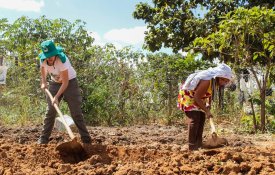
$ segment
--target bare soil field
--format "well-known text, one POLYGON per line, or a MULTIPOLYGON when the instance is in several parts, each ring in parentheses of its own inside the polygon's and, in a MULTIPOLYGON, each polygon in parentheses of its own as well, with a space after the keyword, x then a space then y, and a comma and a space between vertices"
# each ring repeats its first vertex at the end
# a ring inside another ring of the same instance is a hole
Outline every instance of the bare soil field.
MULTIPOLYGON (((244 135, 227 132, 218 134, 229 141, 229 145, 225 147, 213 149, 201 149, 190 153, 183 148, 186 143, 187 131, 185 126, 141 125, 129 127, 88 127, 90 133, 93 139, 93 143, 85 148, 87 152, 87 156, 82 160, 77 160, 69 155, 60 155, 55 149, 57 145, 69 139, 67 134, 54 130, 52 134, 50 143, 46 145, 38 145, 36 142, 42 129, 42 125, 16 128, 11 128, 0 125, 0 175, 56 175, 60 174, 75 175, 112 175, 162 175, 185 174, 263 174, 270 175, 275 174, 275 148, 274 135, 244 135)), ((208 130, 205 130, 205 139, 207 139, 208 130)))

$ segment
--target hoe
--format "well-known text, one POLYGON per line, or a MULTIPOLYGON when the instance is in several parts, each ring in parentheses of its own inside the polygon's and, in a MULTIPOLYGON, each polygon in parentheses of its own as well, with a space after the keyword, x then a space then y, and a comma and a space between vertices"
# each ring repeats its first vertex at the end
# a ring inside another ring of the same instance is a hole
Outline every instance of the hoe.
MULTIPOLYGON (((82 145, 78 142, 76 137, 73 133, 71 129, 66 122, 65 118, 64 117, 57 104, 54 104, 54 106, 57 112, 62 120, 62 124, 63 123, 65 127, 67 132, 68 132, 69 136, 71 139, 71 141, 66 142, 59 144, 56 148, 57 152, 58 150, 60 154, 65 154, 70 155, 76 158, 77 159, 84 159, 82 158, 86 156, 86 153, 82 145)), ((45 89, 45 91, 51 100, 52 101, 53 101, 53 97, 49 90, 47 89, 45 89)))
POLYGON ((218 137, 217 133, 216 132, 215 126, 212 118, 210 118, 209 121, 210 121, 211 131, 211 135, 209 139, 205 142, 204 141, 203 147, 206 148, 216 148, 221 147, 227 145, 228 145, 228 141, 224 138, 222 138, 218 137))

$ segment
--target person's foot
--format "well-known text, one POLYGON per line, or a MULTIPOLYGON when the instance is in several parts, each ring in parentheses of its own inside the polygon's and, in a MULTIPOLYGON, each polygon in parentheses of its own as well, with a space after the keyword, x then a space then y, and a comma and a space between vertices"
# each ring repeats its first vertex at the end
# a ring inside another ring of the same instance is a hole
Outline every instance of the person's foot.
POLYGON ((202 148, 203 144, 203 142, 201 140, 197 142, 197 148, 202 148))
POLYGON ((198 146, 194 144, 190 144, 188 145, 189 147, 188 146, 189 151, 193 151, 198 150, 198 146))
POLYGON ((39 144, 48 144, 49 140, 47 139, 39 138, 37 142, 39 144))
POLYGON ((92 142, 90 137, 81 137, 81 140, 83 144, 91 144, 91 142, 92 142))

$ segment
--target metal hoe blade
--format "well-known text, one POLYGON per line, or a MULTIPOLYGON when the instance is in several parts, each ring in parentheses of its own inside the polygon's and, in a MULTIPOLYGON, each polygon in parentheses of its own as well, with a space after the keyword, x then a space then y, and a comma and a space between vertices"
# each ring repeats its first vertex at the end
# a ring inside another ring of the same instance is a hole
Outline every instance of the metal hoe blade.
POLYGON ((216 132, 212 133, 210 138, 205 142, 204 141, 203 147, 206 148, 217 148, 222 147, 226 145, 228 145, 228 141, 224 138, 222 138, 218 137, 216 133, 214 133, 216 132))
POLYGON ((70 162, 77 162, 75 163, 82 161, 86 159, 88 155, 82 146, 77 140, 75 137, 73 140, 59 144, 56 148, 60 155, 64 157, 70 157, 70 162))
POLYGON ((205 142, 203 143, 203 147, 206 148, 216 148, 221 147, 227 145, 228 145, 228 141, 224 138, 217 137, 219 136, 217 135, 213 120, 212 119, 211 117, 210 119, 211 133, 212 133, 210 138, 205 142))

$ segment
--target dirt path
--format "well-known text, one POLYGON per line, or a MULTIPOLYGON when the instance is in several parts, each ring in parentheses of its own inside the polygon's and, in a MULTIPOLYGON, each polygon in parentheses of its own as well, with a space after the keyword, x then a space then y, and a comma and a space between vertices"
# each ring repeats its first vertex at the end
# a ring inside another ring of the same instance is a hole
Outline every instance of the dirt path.
POLYGON ((17 129, 0 126, 0 175, 48 175, 64 174, 73 175, 77 174, 81 175, 106 174, 123 175, 148 175, 161 174, 165 175, 180 174, 264 174, 268 175, 275 174, 275 145, 274 138, 270 135, 260 135, 256 136, 246 135, 241 135, 229 133, 222 135, 229 140, 229 146, 222 148, 208 150, 204 149, 193 152, 188 152, 183 149, 183 146, 186 142, 186 129, 182 126, 164 126, 154 125, 144 126, 125 127, 120 128, 110 127, 90 127, 89 130, 94 140, 92 145, 86 148, 88 152, 88 156, 86 160, 76 163, 75 160, 68 156, 61 156, 55 149, 58 143, 62 143, 67 138, 66 134, 54 131, 49 145, 37 145, 36 142, 39 136, 41 130, 41 126, 33 126, 17 129))

